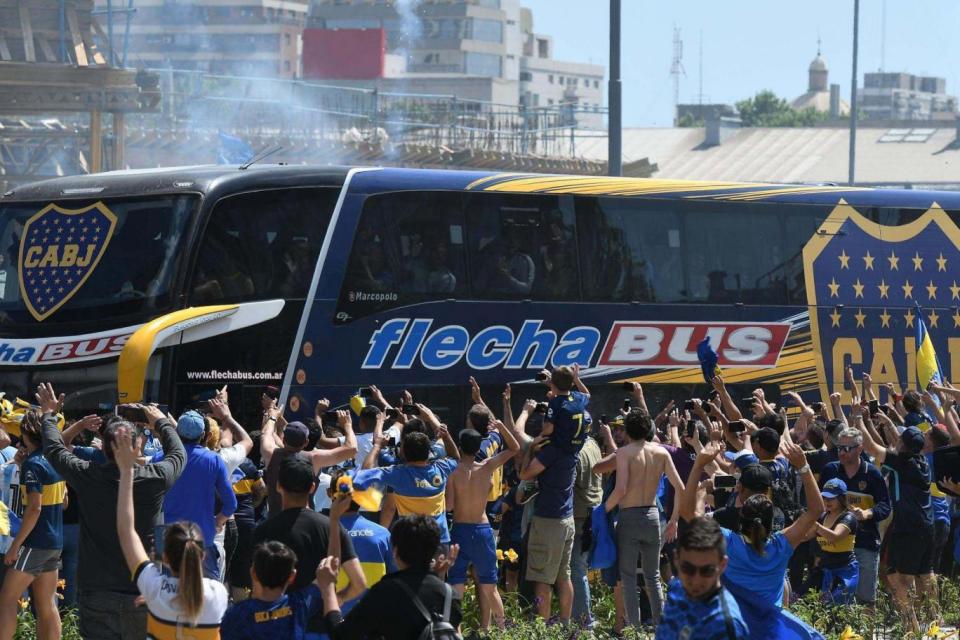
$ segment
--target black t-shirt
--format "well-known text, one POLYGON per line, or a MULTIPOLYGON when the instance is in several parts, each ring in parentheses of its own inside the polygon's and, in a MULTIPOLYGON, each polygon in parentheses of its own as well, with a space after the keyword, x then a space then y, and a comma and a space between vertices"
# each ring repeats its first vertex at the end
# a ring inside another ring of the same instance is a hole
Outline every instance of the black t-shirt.
MULTIPOLYGON (((829 542, 823 536, 817 535, 817 541, 821 550, 821 563, 824 568, 833 569, 844 567, 852 563, 854 559, 854 553, 855 539, 859 524, 854 515, 850 511, 846 511, 829 527, 835 531, 838 524, 843 524, 848 528, 850 533, 836 542, 829 542)), ((824 513, 818 520, 822 526, 825 522, 828 514, 824 513)))
MULTIPOLYGON (((323 558, 327 556, 330 531, 330 522, 328 517, 305 508, 291 508, 283 511, 260 524, 254 531, 253 540, 254 545, 265 541, 276 540, 288 545, 297 555, 297 574, 291 590, 301 590, 315 580, 316 569, 323 558)), ((350 538, 342 526, 340 526, 341 564, 357 557, 350 538)))
POLYGON ((824 467, 828 464, 839 460, 838 450, 835 447, 830 449, 823 449, 812 452, 807 455, 807 461, 813 474, 818 478, 824 467))
MULTIPOLYGON (((428 622, 419 612, 408 594, 398 583, 402 581, 415 593, 429 612, 440 614, 443 610, 446 589, 442 580, 432 573, 407 569, 387 575, 369 590, 341 622, 339 613, 331 613, 327 618, 330 628, 330 635, 333 640, 351 640, 357 638, 383 638, 387 640, 405 640, 417 638, 428 622)), ((461 622, 461 602, 454 591, 451 601, 450 623, 456 627, 461 622)))
POLYGON ((913 533, 921 530, 932 531, 934 526, 933 504, 930 491, 929 466, 923 454, 913 455, 888 451, 883 466, 893 470, 895 474, 890 486, 893 503, 893 512, 892 531, 896 533, 913 533))

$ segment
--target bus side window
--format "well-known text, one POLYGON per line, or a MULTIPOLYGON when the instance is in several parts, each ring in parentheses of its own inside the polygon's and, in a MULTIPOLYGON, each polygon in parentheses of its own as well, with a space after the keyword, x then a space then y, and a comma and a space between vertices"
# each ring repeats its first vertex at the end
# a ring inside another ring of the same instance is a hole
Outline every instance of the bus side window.
POLYGON ((317 258, 338 194, 336 188, 304 188, 260 191, 228 196, 215 205, 200 246, 193 280, 191 304, 206 304, 278 298, 302 299, 306 296, 317 258))
POLYGON ((463 225, 463 195, 458 192, 399 192, 372 196, 365 201, 351 251, 338 305, 337 319, 341 322, 403 304, 462 297, 466 291, 465 260, 465 235, 463 225))
POLYGON ((671 203, 611 197, 579 197, 576 202, 580 257, 583 273, 584 299, 589 300, 619 302, 630 301, 653 302, 680 302, 686 297, 683 268, 683 251, 685 247, 680 216, 673 211, 671 203))
POLYGON ((544 195, 490 194, 475 193, 468 196, 467 213, 472 289, 474 296, 481 299, 576 300, 580 297, 579 274, 576 254, 574 218, 570 199, 544 195))

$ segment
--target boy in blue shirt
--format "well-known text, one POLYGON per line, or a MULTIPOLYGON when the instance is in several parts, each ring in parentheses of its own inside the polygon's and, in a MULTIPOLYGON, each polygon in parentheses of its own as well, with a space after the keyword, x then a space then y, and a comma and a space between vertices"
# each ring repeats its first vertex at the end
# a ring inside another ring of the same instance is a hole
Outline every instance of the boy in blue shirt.
POLYGON ((548 383, 551 392, 551 396, 545 416, 541 435, 549 438, 549 443, 564 452, 576 454, 582 447, 589 432, 587 408, 590 398, 589 391, 579 378, 579 365, 557 367, 550 375, 548 383), (572 390, 575 385, 577 390, 572 390))
POLYGON ((284 593, 296 577, 297 556, 290 548, 278 541, 269 541, 255 547, 250 573, 252 582, 252 597, 236 604, 227 611, 221 623, 220 635, 223 640, 270 640, 277 638, 300 640, 306 638, 308 621, 321 610, 323 605, 320 591, 316 583, 312 583, 305 588, 290 594, 284 593))
POLYGON ((674 578, 670 585, 664 612, 656 631, 656 640, 675 640, 693 638, 700 640, 733 640, 748 639, 750 635, 735 598, 722 586, 720 579, 727 565, 726 541, 719 525, 711 518, 698 517, 693 520, 680 536, 677 543, 676 558, 680 579, 674 578))

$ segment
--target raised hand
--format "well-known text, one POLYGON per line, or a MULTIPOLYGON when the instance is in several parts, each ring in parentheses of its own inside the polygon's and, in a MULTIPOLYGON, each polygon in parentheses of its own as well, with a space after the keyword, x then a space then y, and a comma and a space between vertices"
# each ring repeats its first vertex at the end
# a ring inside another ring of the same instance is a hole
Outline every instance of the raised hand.
POLYGON ((228 403, 219 394, 217 397, 208 401, 208 406, 213 416, 221 422, 231 417, 231 414, 228 403))
POLYGON ((127 428, 121 428, 116 431, 113 444, 114 457, 118 467, 122 469, 131 469, 137 464, 138 458, 141 456, 139 443, 134 438, 131 429, 127 428))
POLYGON ((62 405, 64 397, 62 393, 58 398, 51 383, 41 383, 37 389, 36 398, 42 413, 57 413, 62 405))
POLYGON ((789 461, 794 468, 799 469, 803 468, 807 463, 807 458, 802 448, 798 445, 790 443, 792 444, 784 444, 783 449, 789 461))

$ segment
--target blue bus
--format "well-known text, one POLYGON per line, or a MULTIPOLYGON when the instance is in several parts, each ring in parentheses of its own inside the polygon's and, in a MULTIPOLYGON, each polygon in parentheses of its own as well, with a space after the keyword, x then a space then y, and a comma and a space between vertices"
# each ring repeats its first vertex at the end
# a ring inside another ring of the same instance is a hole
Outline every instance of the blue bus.
POLYGON ((744 184, 404 169, 252 165, 173 168, 66 177, 19 187, 0 197, 0 389, 10 397, 30 397, 37 382, 49 380, 68 393, 68 408, 80 413, 117 400, 118 384, 142 388, 142 396, 180 408, 225 383, 247 411, 259 413, 259 397, 266 386, 280 386, 290 414, 308 416, 320 396, 342 402, 363 386, 377 385, 389 394, 410 388, 418 399, 457 415, 469 403, 468 376, 478 379, 489 401, 510 382, 519 405, 540 369, 577 362, 595 393, 619 406, 624 380, 641 382, 652 399, 678 399, 701 393, 705 385, 696 357, 696 343, 709 336, 728 384, 765 389, 769 398, 794 389, 816 400, 843 388, 843 367, 870 373, 877 384, 915 385, 916 334, 921 321, 930 334, 947 379, 960 371, 960 194, 811 185, 744 184), (132 348, 135 334, 157 327, 144 347, 132 348), (123 351, 136 351, 125 365, 117 359, 123 351))

